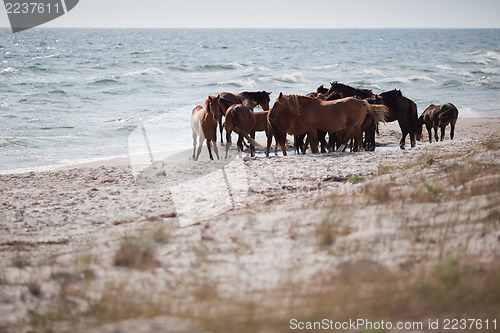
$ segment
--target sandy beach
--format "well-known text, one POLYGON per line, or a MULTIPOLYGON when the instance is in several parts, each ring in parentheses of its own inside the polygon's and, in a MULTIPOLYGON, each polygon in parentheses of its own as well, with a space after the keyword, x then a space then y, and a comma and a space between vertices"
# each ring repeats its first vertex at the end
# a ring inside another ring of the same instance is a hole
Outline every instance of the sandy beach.
MULTIPOLYGON (((129 163, 101 163, 45 172, 0 175, 0 332, 289 332, 292 318, 305 322, 366 318, 389 321, 421 321, 461 317, 494 320, 500 310, 500 117, 459 118, 454 140, 450 141, 448 127, 444 142, 421 143, 414 149, 392 149, 400 140, 400 130, 396 123, 384 125, 377 141, 381 146, 374 152, 295 155, 194 162, 189 160, 169 159, 156 162, 135 176, 129 163)), ((432 332, 424 326, 420 332, 432 332)))

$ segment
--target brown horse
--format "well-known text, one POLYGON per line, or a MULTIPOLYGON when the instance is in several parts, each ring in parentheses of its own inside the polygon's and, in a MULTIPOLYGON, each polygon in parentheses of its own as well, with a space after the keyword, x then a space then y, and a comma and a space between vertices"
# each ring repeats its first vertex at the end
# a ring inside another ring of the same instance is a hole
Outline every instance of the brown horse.
POLYGON ((238 150, 240 157, 243 150, 243 137, 250 143, 250 152, 253 158, 255 146, 260 147, 260 145, 254 140, 255 136, 255 116, 253 112, 251 102, 245 100, 245 105, 241 104, 235 104, 229 107, 226 113, 225 127, 226 131, 226 153, 225 158, 227 158, 229 148, 231 144, 231 135, 232 131, 236 132, 239 137, 237 142, 238 150))
MULTIPOLYGON (((235 104, 239 104, 240 102, 239 98, 234 94, 229 92, 221 92, 217 97, 217 103, 219 111, 221 116, 218 121, 219 125, 220 132, 221 138, 221 145, 223 142, 223 129, 222 116, 225 116, 227 110, 230 106, 235 104)), ((214 103, 214 107, 216 106, 214 103)))
POLYGON ((416 104, 411 100, 403 96, 400 90, 395 90, 384 92, 379 95, 384 105, 388 107, 389 112, 386 118, 386 122, 392 122, 397 120, 400 126, 402 133, 402 137, 400 143, 400 148, 405 150, 405 139, 408 134, 410 135, 411 148, 416 147, 416 143, 415 139, 420 141, 422 137, 422 126, 419 124, 416 104))
MULTIPOLYGON (((274 135, 273 129, 268 120, 268 117, 270 112, 269 110, 267 111, 254 112, 254 114, 256 122, 255 128, 255 132, 260 132, 264 131, 266 135, 268 144, 267 143, 266 152, 266 157, 269 156, 270 146, 272 142, 272 139, 274 135)), ((275 154, 277 154, 277 143, 274 150, 275 154)))
POLYGON ((318 153, 318 142, 317 129, 327 132, 336 132, 345 131, 345 133, 342 144, 339 150, 342 151, 349 140, 355 137, 360 138, 362 134, 361 127, 366 115, 370 115, 376 122, 385 120, 386 107, 382 105, 371 105, 365 101, 350 97, 334 101, 322 101, 311 97, 295 95, 283 95, 281 92, 274 105, 270 111, 269 118, 274 131, 276 139, 285 156, 286 152, 285 142, 287 133, 293 135, 307 134, 311 145, 311 149, 313 153, 318 153))
POLYGON ((438 141, 437 127, 441 127, 441 141, 443 141, 445 133, 445 129, 448 124, 451 124, 450 139, 453 140, 454 136, 455 123, 456 123, 458 116, 458 109, 451 103, 441 105, 437 105, 431 104, 422 114, 419 119, 420 128, 425 124, 428 132, 429 138, 429 142, 432 142, 432 137, 431 132, 434 127, 435 140, 438 141))
POLYGON ((205 139, 207 140, 207 146, 209 154, 211 160, 213 160, 213 156, 211 150, 211 143, 214 143, 214 150, 219 160, 219 156, 216 141, 216 135, 217 121, 219 118, 219 114, 217 110, 212 108, 210 101, 218 98, 215 96, 209 96, 205 103, 205 108, 201 105, 196 106, 192 111, 191 122, 193 141, 193 154, 192 159, 197 161, 201 152, 202 146, 205 139), (199 135, 199 145, 197 153, 195 154, 196 150, 197 138, 199 135))

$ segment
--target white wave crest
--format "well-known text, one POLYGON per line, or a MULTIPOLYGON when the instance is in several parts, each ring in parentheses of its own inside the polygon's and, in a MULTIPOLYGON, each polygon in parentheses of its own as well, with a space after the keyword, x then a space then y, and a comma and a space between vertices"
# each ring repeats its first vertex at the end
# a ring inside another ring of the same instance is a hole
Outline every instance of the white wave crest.
POLYGON ((158 68, 154 67, 151 68, 148 68, 141 70, 125 73, 124 76, 145 75, 161 75, 165 74, 165 72, 158 68))
POLYGON ((408 84, 414 81, 424 81, 435 82, 437 81, 428 76, 424 75, 408 75, 410 76, 400 77, 389 77, 375 81, 375 82, 390 83, 399 83, 408 84))
POLYGON ((303 81, 304 81, 304 77, 302 73, 298 72, 292 72, 294 73, 280 75, 272 76, 271 78, 272 80, 287 83, 299 83, 303 81))
POLYGON ((480 117, 480 114, 476 111, 473 109, 469 107, 465 107, 463 108, 459 108, 459 117, 464 118, 471 118, 480 117))

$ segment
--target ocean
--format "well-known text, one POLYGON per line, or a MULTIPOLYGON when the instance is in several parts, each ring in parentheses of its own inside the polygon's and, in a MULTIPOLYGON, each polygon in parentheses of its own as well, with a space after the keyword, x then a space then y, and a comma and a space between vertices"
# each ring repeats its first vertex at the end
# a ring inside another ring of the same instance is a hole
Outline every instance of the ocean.
POLYGON ((271 93, 271 106, 279 92, 301 94, 312 92, 321 84, 329 88, 329 82, 336 81, 362 88, 372 89, 377 93, 397 88, 417 103, 419 114, 430 104, 453 103, 458 107, 461 117, 500 115, 500 29, 460 30, 429 29, 415 30, 296 30, 132 29, 50 29, 36 28, 15 34, 9 29, 0 29, 0 173, 51 169, 83 162, 118 157, 127 157, 129 153, 129 135, 144 124, 162 123, 165 149, 190 148, 192 143, 190 124, 191 108, 204 102, 208 95, 226 91, 235 92, 265 90, 271 93))

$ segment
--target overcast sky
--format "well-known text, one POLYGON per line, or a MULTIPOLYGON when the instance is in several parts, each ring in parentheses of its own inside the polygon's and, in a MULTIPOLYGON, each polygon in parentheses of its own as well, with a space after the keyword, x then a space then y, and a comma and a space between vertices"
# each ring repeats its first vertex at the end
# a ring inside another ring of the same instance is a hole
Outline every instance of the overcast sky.
MULTIPOLYGON (((65 15, 43 26, 48 27, 96 27, 209 28, 500 28, 500 0, 345 0, 341 1, 321 0, 203 0, 80 0, 79 4, 71 11, 65 15)), ((0 8, 0 27, 8 27, 9 23, 5 8, 0 8)))

